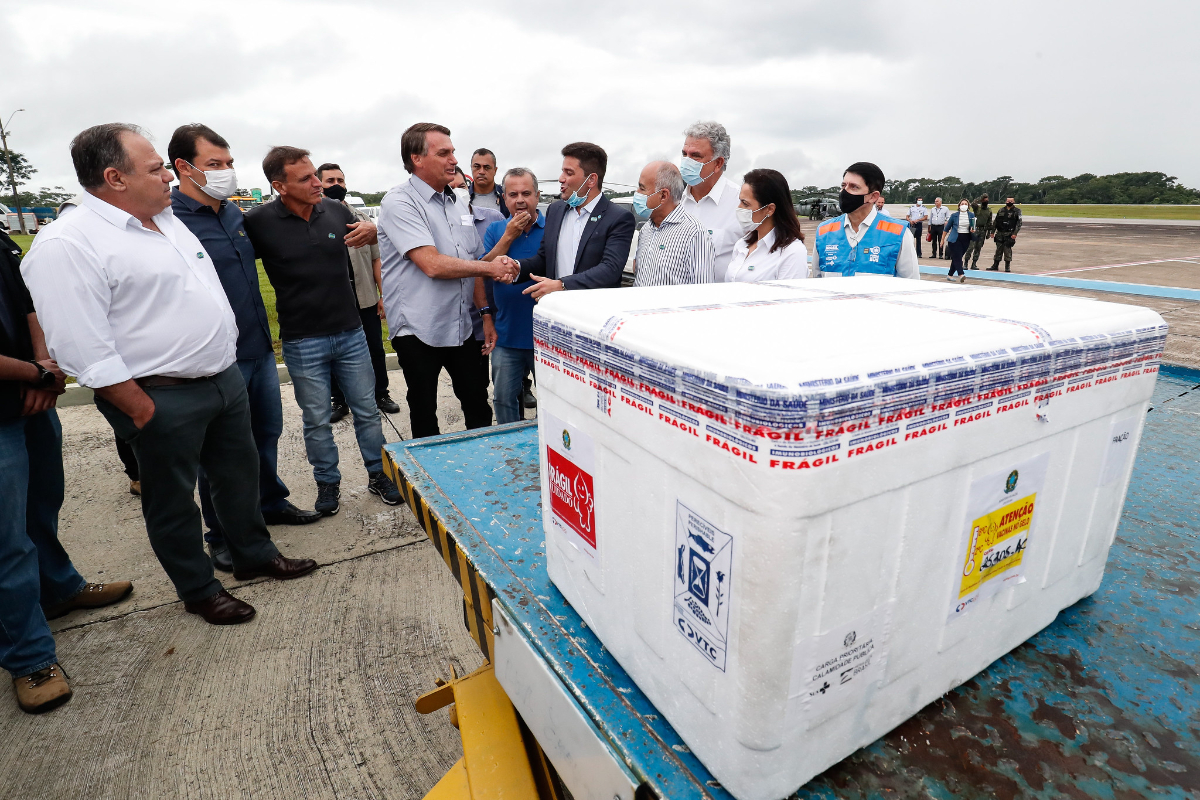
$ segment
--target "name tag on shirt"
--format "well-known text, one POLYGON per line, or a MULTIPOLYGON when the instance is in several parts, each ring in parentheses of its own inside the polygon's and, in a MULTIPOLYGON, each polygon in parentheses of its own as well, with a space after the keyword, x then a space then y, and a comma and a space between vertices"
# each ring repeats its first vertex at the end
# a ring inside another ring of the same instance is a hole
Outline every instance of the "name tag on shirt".
POLYGON ((472 226, 474 222, 473 215, 467 214, 465 215, 461 215, 461 225, 466 226, 472 226))

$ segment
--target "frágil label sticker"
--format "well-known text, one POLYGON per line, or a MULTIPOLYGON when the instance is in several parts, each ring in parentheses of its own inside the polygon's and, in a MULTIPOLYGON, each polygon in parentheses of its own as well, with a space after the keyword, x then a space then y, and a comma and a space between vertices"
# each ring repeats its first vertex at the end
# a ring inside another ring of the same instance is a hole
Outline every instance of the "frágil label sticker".
POLYGON ((597 552, 594 468, 594 442, 577 428, 546 414, 545 435, 545 458, 544 466, 548 488, 550 517, 554 529, 562 533, 575 549, 595 560, 597 552))
POLYGON ((974 603, 994 594, 1004 587, 1022 584, 1027 561, 1026 553, 1034 526, 1039 495, 1044 485, 1050 453, 1044 453, 973 482, 968 498, 965 533, 956 564, 958 568, 953 584, 954 590, 948 615, 951 620, 966 614, 974 603))
POLYGON ((713 665, 725 672, 732 582, 733 536, 716 528, 677 500, 676 541, 674 561, 673 623, 677 631, 713 665))

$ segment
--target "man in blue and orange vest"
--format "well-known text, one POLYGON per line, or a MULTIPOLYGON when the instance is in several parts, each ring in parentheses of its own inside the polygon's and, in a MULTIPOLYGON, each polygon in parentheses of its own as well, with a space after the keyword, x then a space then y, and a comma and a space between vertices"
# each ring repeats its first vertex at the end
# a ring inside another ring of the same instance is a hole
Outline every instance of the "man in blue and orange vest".
POLYGON ((839 204, 843 214, 818 226, 813 269, 813 277, 852 276, 856 274, 879 274, 904 278, 921 279, 912 232, 903 223, 878 213, 874 204, 881 198, 885 177, 879 167, 869 162, 857 162, 846 169, 842 180, 839 204))

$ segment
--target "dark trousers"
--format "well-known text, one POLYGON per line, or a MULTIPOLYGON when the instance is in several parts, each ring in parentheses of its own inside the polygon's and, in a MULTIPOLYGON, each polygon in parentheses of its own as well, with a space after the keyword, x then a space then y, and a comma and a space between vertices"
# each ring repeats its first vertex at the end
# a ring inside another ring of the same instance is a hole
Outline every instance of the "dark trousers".
POLYGON ((942 236, 945 225, 935 225, 931 224, 930 228, 931 240, 931 257, 936 258, 941 258, 944 254, 944 246, 942 242, 942 236))
POLYGON ((948 275, 953 276, 956 272, 960 275, 964 274, 963 264, 965 254, 969 251, 971 244, 971 233, 960 233, 955 241, 948 243, 947 252, 951 260, 951 263, 948 275))
MULTIPOLYGON (((236 365, 245 383, 250 412, 250 425, 258 455, 260 508, 264 513, 285 509, 290 491, 277 474, 278 442, 283 430, 283 423, 280 388, 275 357, 273 351, 257 358, 238 359, 236 365)), ((203 519, 207 529, 205 540, 213 544, 224 541, 224 534, 211 499, 211 487, 202 468, 199 475, 199 490, 203 519)))
POLYGON ((118 434, 131 445, 141 468, 143 515, 152 547, 182 601, 202 600, 221 590, 201 537, 201 514, 193 498, 199 470, 202 466, 209 479, 214 510, 225 533, 235 569, 248 569, 271 560, 279 553, 271 540, 259 507, 259 460, 253 437, 245 382, 236 365, 209 378, 180 385, 148 388, 147 393, 155 404, 154 414, 142 429, 137 429, 130 417, 97 394, 96 404, 118 434))
POLYGON ((916 222, 914 223, 910 223, 909 226, 914 238, 917 256, 922 258, 922 244, 923 222, 916 222))
POLYGON ((460 402, 468 430, 492 425, 492 409, 488 402, 487 389, 480 364, 480 345, 472 338, 455 347, 434 347, 426 344, 413 335, 393 337, 392 342, 407 384, 407 400, 413 439, 440 433, 437 417, 437 393, 439 376, 443 367, 450 376, 454 392, 460 402))
POLYGON ((132 481, 138 481, 140 473, 136 458, 130 445, 119 436, 114 433, 115 442, 117 451, 127 477, 132 481))
MULTIPOLYGON (((389 385, 383 343, 382 324, 375 305, 368 308, 361 308, 359 311, 375 377, 375 398, 379 399, 388 393, 389 385)), ((332 377, 332 400, 335 405, 346 405, 346 399, 335 377, 332 377)))

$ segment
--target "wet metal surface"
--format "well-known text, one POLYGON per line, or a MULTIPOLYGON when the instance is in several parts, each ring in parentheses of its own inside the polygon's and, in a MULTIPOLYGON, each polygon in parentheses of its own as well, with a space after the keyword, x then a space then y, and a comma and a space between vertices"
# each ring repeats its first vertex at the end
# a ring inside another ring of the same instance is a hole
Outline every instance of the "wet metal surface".
MULTIPOLYGON (((1095 798, 1158 797, 1200 798, 1200 505, 1200 372, 1165 369, 1160 375, 1118 532, 1100 591, 1065 611, 1048 628, 881 739, 818 776, 796 794, 801 798, 971 798, 1062 797, 1095 798)), ((536 426, 517 425, 387 446, 416 489, 453 534, 505 607, 627 764, 662 797, 728 797, 565 602, 546 575, 540 510, 536 426)))

